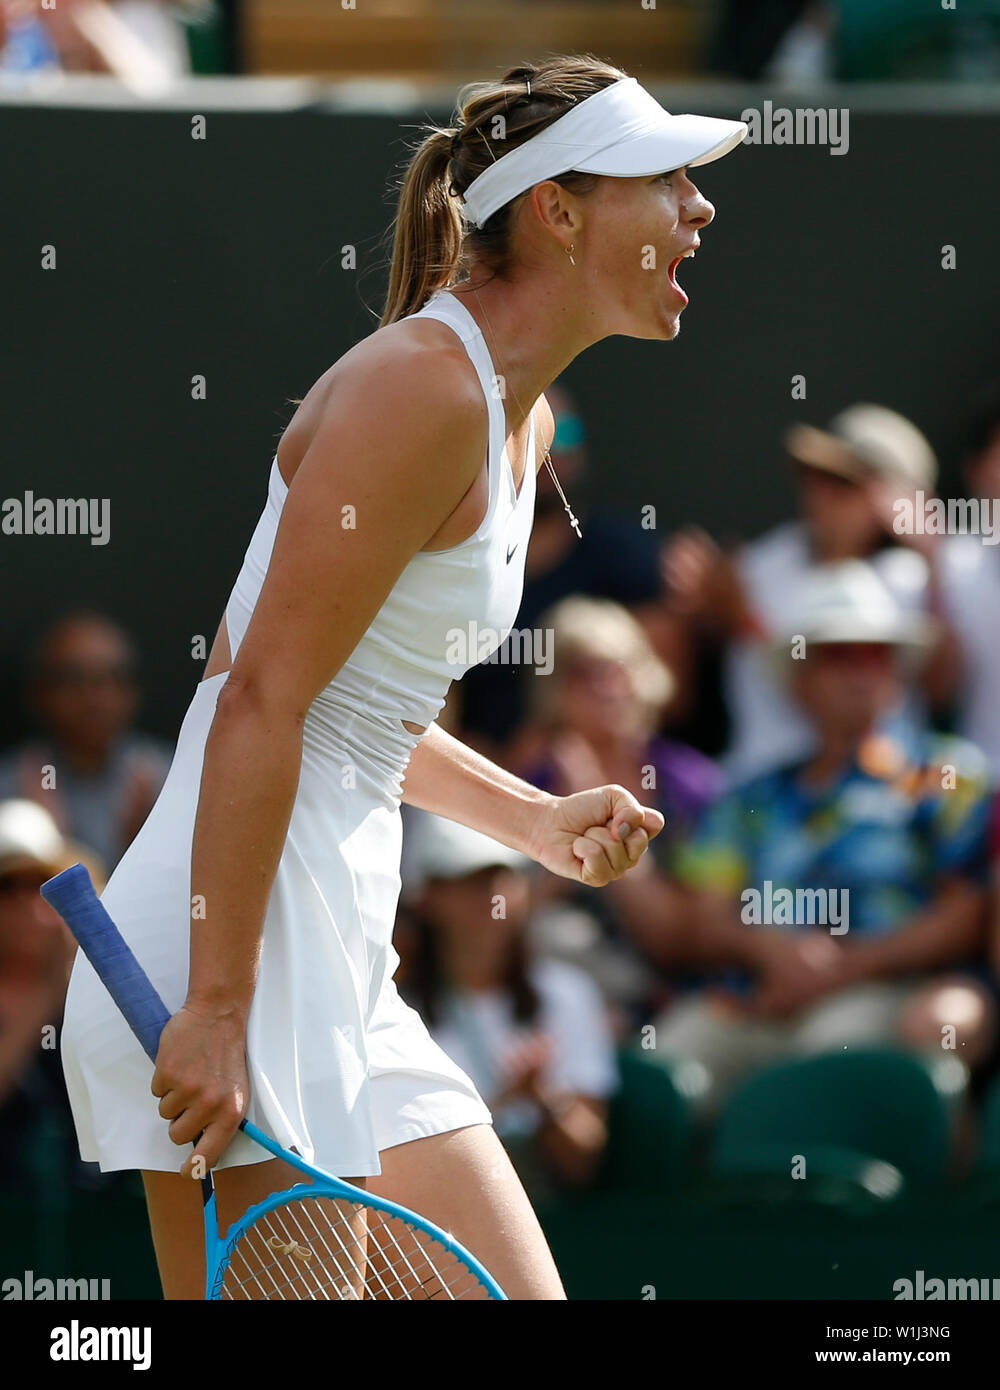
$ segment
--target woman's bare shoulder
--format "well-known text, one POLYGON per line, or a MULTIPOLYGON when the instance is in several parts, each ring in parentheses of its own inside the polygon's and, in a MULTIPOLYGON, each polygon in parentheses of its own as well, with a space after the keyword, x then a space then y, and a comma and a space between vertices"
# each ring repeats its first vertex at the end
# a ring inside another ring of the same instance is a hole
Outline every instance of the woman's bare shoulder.
POLYGON ((318 434, 337 414, 350 409, 370 410, 374 404, 401 393, 423 403, 429 410, 436 403, 454 407, 455 415, 483 416, 483 429, 487 428, 482 387, 472 361, 454 331, 438 320, 410 318, 379 328, 349 349, 319 377, 298 406, 277 447, 278 465, 286 484, 290 484, 302 458, 318 434))

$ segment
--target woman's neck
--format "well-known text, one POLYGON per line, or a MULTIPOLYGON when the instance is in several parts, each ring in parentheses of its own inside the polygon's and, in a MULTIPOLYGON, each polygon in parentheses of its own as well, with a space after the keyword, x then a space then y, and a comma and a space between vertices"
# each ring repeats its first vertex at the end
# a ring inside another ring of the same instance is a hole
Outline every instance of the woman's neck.
POLYGON ((522 424, 537 399, 583 350, 606 335, 599 330, 585 295, 580 294, 570 273, 574 269, 567 260, 566 268, 549 264, 541 271, 522 270, 514 281, 491 275, 486 267, 473 266, 468 280, 459 283, 452 290, 473 317, 483 333, 495 370, 504 379, 508 426, 514 430, 522 424))

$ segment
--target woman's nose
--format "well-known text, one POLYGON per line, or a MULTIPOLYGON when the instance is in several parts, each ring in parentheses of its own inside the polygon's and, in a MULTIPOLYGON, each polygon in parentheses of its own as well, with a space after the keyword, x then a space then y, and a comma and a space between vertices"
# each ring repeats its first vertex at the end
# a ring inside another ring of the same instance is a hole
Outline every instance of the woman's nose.
POLYGON ((715 214, 714 205, 695 189, 691 197, 684 200, 685 220, 692 226, 698 229, 708 225, 714 218, 715 214))

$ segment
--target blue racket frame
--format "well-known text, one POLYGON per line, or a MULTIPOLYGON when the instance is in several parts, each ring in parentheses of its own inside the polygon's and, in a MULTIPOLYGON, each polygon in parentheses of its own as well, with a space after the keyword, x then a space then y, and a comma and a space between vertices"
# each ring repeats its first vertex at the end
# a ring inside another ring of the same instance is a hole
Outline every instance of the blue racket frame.
MULTIPOLYGON (((39 892, 63 918, 154 1066, 160 1037, 171 1015, 98 897, 86 866, 78 862, 45 882, 39 892)), ((433 1223, 401 1205, 372 1195, 314 1166, 285 1148, 245 1118, 238 1127, 262 1148, 313 1180, 272 1195, 250 1209, 220 1237, 214 1188, 210 1173, 202 1181, 206 1242, 206 1300, 219 1300, 231 1253, 247 1228, 264 1213, 283 1205, 290 1197, 331 1197, 368 1207, 399 1219, 430 1236, 461 1260, 483 1285, 492 1300, 508 1300, 497 1281, 463 1245, 433 1223)))

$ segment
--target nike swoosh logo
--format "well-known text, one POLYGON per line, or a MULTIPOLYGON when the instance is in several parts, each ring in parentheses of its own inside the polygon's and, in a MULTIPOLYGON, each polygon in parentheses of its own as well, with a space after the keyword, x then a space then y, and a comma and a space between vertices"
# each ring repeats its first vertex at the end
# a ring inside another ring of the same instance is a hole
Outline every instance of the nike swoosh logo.
POLYGON ((507 553, 505 562, 509 564, 512 557, 517 548, 517 542, 507 553))

